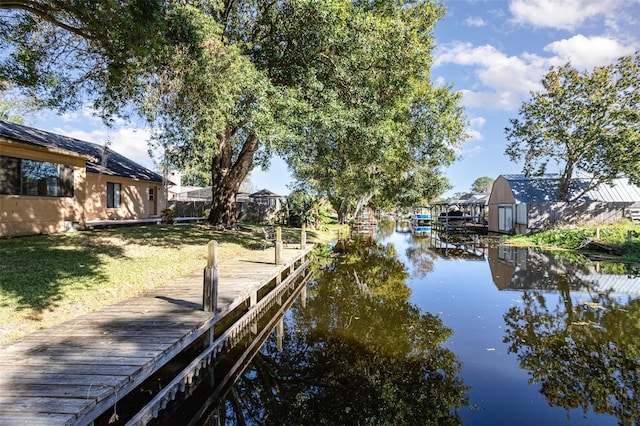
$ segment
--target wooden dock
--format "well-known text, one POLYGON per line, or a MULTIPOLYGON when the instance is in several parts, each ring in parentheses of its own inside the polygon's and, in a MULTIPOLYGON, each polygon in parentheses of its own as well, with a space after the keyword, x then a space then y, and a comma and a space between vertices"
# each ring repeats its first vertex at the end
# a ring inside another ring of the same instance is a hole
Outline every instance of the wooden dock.
POLYGON ((274 249, 253 251, 250 258, 233 260, 218 265, 219 286, 217 292, 217 308, 215 312, 204 312, 203 307, 203 270, 168 283, 144 295, 111 305, 51 328, 34 333, 0 349, 0 425, 87 425, 111 409, 116 416, 115 404, 190 345, 204 338, 206 348, 172 383, 173 387, 166 389, 132 424, 144 424, 180 389, 225 346, 229 346, 239 335, 245 322, 279 298, 278 289, 287 285, 304 273, 308 265, 306 257, 313 246, 304 249, 283 248, 279 265, 275 264, 274 249), (237 311, 240 305, 246 312, 235 327, 226 326, 226 331, 220 333, 215 326, 232 311, 237 311))

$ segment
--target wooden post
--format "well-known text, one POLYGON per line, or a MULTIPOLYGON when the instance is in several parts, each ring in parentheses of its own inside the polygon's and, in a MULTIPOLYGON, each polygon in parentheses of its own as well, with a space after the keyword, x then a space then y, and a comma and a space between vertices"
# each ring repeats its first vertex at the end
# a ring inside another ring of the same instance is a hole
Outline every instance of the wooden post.
POLYGON ((278 350, 279 352, 282 351, 283 344, 284 326, 283 319, 280 319, 277 324, 276 327, 277 351, 278 350))
POLYGON ((300 295, 301 301, 301 305, 304 310, 306 308, 307 296, 307 285, 305 284, 301 291, 300 295))
POLYGON ((598 226, 596 229, 596 239, 600 239, 600 229, 598 226))
POLYGON ((203 310, 206 312, 215 312, 217 307, 218 277, 217 250, 218 242, 213 240, 208 243, 208 250, 207 265, 204 270, 203 301, 203 310))
POLYGON ((275 253, 275 265, 279 265, 283 264, 283 246, 281 228, 277 226, 276 230, 275 253))
POLYGON ((301 235, 301 240, 300 247, 303 251, 306 247, 306 226, 304 223, 302 226, 301 235))

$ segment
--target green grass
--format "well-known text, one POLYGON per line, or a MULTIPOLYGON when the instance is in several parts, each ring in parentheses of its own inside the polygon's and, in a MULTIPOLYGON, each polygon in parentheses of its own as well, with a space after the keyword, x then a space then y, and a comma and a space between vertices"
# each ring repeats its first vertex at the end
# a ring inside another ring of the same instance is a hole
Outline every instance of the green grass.
MULTIPOLYGON (((206 225, 193 225, 181 224, 125 227, 65 234, 34 236, 0 240, 0 345, 41 328, 45 328, 104 306, 132 297, 168 281, 203 268, 206 264, 207 244, 210 240, 218 241, 218 257, 222 261, 262 247, 262 233, 259 226, 244 226, 238 231, 218 231, 206 225)), ((307 234, 307 241, 324 243, 331 239, 331 233, 309 230, 307 234)), ((283 228, 283 240, 299 241, 300 229, 283 228)))
POLYGON ((522 245, 532 245, 547 249, 579 250, 582 243, 588 238, 596 239, 624 253, 618 260, 635 263, 640 262, 640 224, 635 224, 629 221, 622 221, 616 224, 603 226, 593 226, 581 225, 561 227, 531 235, 522 235, 511 237, 507 240, 511 244, 522 245), (629 243, 628 236, 630 230, 632 237, 629 243), (596 237, 599 229, 599 238, 596 237))

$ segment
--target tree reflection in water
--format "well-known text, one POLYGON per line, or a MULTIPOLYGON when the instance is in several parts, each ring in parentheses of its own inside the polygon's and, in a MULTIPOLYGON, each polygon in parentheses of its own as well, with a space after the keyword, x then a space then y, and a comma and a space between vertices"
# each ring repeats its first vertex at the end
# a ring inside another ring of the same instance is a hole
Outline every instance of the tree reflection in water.
MULTIPOLYGON (((615 416, 621 425, 639 424, 640 417, 640 299, 627 298, 623 300, 608 293, 592 291, 587 301, 582 291, 580 298, 571 298, 571 290, 578 288, 596 289, 596 283, 580 279, 581 271, 571 271, 561 268, 567 272, 552 277, 561 293, 560 302, 552 306, 541 290, 528 290, 523 293, 521 305, 511 307, 504 316, 507 325, 504 340, 509 346, 509 352, 517 354, 521 368, 528 370, 530 377, 529 382, 542 385, 540 391, 547 399, 550 405, 562 407, 568 411, 580 407, 586 415, 590 408, 597 413, 605 413, 615 416)), ((541 269, 554 270, 547 265, 539 265, 541 269)))
POLYGON ((459 408, 468 405, 467 388, 458 376, 460 365, 453 352, 441 347, 452 332, 437 316, 422 312, 409 302, 410 290, 406 285, 407 273, 391 245, 385 246, 371 242, 350 245, 346 251, 338 255, 309 285, 306 309, 297 303, 286 318, 282 350, 278 351, 276 343, 271 338, 236 383, 219 413, 227 424, 309 424, 444 425, 461 423, 458 413, 459 408))

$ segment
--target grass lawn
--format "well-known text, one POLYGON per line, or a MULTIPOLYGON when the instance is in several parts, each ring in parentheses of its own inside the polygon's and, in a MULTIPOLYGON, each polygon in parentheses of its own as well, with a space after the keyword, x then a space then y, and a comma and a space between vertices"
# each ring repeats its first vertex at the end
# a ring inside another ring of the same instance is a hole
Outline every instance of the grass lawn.
MULTIPOLYGON (((211 240, 218 240, 218 255, 220 260, 246 255, 252 250, 261 250, 263 238, 260 226, 245 225, 238 231, 220 231, 206 225, 183 224, 179 225, 157 225, 113 228, 73 233, 0 239, 0 346, 41 328, 46 328, 96 309, 137 295, 173 279, 201 269, 206 265, 207 243, 211 240)), ((332 232, 321 232, 307 230, 307 242, 328 243, 333 237, 332 232)), ((299 241, 300 229, 283 228, 283 241, 299 241)))

